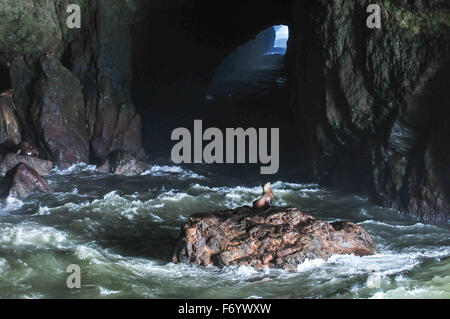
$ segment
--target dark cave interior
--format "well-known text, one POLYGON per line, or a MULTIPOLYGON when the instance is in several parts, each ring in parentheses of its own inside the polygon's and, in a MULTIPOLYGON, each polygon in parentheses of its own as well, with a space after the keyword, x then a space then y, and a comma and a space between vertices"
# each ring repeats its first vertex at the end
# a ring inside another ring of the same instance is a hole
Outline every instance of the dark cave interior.
MULTIPOLYGON (((202 119, 204 127, 231 128, 280 128, 280 173, 288 174, 289 168, 301 168, 299 175, 306 180, 312 179, 311 157, 307 140, 301 138, 303 128, 298 127, 290 102, 291 96, 290 77, 288 65, 289 49, 288 32, 290 19, 288 1, 263 1, 256 9, 253 1, 240 2, 240 10, 236 11, 228 4, 212 4, 207 1, 197 1, 194 8, 185 7, 180 11, 170 9, 149 10, 148 15, 132 27, 133 47, 133 101, 143 120, 143 145, 151 158, 169 157, 173 143, 170 139, 171 131, 178 127, 192 128, 194 119, 202 119), (281 48, 275 44, 278 29, 280 40, 285 48, 281 48), (159 32, 142 32, 142 30, 159 30, 159 32)), ((250 165, 242 169, 256 171, 260 165, 250 165)))

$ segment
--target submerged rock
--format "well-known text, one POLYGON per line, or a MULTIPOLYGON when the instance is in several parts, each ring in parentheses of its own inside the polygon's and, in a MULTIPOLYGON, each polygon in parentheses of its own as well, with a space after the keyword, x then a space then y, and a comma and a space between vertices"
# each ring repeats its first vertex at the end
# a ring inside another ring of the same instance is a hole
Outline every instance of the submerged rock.
POLYGON ((27 165, 23 163, 20 163, 11 170, 7 172, 1 184, 0 189, 0 193, 2 198, 14 197, 19 199, 24 198, 32 193, 36 191, 44 193, 51 193, 52 191, 50 187, 44 178, 40 176, 37 172, 27 165))
POLYGON ((193 263, 199 265, 211 265, 220 266, 241 265, 252 266, 259 270, 265 267, 278 267, 290 270, 295 270, 297 265, 307 259, 321 258, 325 260, 333 254, 353 254, 359 256, 372 255, 378 251, 374 242, 365 229, 351 222, 341 222, 329 223, 300 212, 297 208, 285 207, 273 207, 267 210, 258 210, 246 206, 235 209, 190 215, 188 222, 183 225, 180 237, 173 258, 173 262, 180 262, 193 263))
POLYGON ((5 173, 15 167, 18 163, 23 163, 35 170, 39 175, 44 176, 49 175, 54 166, 52 162, 47 160, 39 159, 40 158, 25 155, 13 154, 11 153, 6 155, 0 163, 0 173, 4 174, 5 173))
POLYGON ((118 151, 111 153, 99 168, 99 171, 105 173, 110 173, 118 175, 130 176, 134 176, 142 174, 148 167, 147 163, 137 160, 134 156, 127 152, 121 151, 118 151))

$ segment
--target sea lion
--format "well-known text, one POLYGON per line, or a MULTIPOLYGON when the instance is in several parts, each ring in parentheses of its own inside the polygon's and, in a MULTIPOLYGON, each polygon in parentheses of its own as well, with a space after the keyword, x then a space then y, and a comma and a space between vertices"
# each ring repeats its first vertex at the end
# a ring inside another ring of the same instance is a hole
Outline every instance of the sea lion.
POLYGON ((253 208, 263 208, 270 207, 273 201, 274 196, 271 187, 271 183, 269 182, 263 186, 263 196, 253 202, 253 208))
POLYGON ((13 90, 11 89, 7 89, 9 90, 6 90, 0 93, 0 97, 11 96, 13 96, 13 90))
POLYGON ((38 150, 31 146, 31 144, 27 142, 21 142, 19 145, 19 149, 18 153, 20 154, 29 156, 34 157, 39 157, 39 153, 38 150))

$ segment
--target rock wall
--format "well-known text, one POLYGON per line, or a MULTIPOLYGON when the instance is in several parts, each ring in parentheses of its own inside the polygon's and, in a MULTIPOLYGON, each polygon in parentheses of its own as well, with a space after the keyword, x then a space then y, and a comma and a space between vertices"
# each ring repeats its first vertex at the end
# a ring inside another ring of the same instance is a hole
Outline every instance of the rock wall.
POLYGON ((10 35, 0 39, 0 64, 9 69, 14 96, 25 139, 37 145, 45 156, 63 167, 80 162, 98 162, 106 158, 109 153, 118 150, 127 151, 141 158, 145 156, 141 143, 141 120, 132 103, 130 90, 131 80, 131 38, 127 27, 136 9, 134 1, 117 1, 57 0, 17 1, 7 0, 0 3, 0 34, 10 35), (66 19, 69 15, 66 11, 68 4, 79 4, 82 11, 82 29, 67 29, 66 19))
POLYGON ((448 1, 375 1, 382 7, 382 29, 369 29, 366 25, 366 8, 371 1, 337 1, 293 2, 294 17, 291 31, 294 35, 290 42, 294 69, 295 84, 293 103, 300 121, 307 127, 312 148, 316 179, 322 184, 366 192, 382 204, 424 219, 435 220, 448 220, 450 215, 449 200, 450 127, 448 117, 450 95, 447 87, 450 79, 450 14, 448 1))
POLYGON ((0 94, 0 148, 10 149, 16 145, 21 142, 20 125, 16 115, 15 110, 14 104, 12 96, 8 93, 4 93, 5 95, 0 94))

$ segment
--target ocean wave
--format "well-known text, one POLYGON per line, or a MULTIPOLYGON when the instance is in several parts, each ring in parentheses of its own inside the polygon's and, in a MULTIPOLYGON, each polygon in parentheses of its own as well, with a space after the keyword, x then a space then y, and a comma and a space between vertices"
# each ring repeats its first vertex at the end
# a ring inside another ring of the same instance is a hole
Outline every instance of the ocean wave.
POLYGON ((19 210, 23 207, 25 203, 21 200, 15 197, 10 196, 6 198, 3 203, 0 203, 0 213, 8 213, 13 212, 19 210))
POLYGON ((105 288, 100 286, 99 289, 100 292, 99 292, 101 296, 108 296, 117 294, 121 292, 122 291, 114 290, 107 289, 105 288))
POLYGON ((23 247, 32 246, 38 248, 53 248, 64 249, 69 247, 73 244, 67 240, 67 236, 65 232, 59 231, 52 227, 44 226, 34 223, 29 222, 16 225, 4 226, 2 227, 0 237, 0 246, 4 248, 15 247, 23 247))
POLYGON ((435 225, 431 224, 416 223, 412 225, 396 225, 383 222, 370 219, 371 220, 366 220, 358 223, 359 225, 363 225, 367 224, 380 226, 402 230, 422 230, 427 229, 434 230, 441 229, 440 227, 435 225))
MULTIPOLYGON (((190 214, 194 212, 237 207, 251 204, 261 193, 261 186, 248 187, 244 186, 225 186, 213 187, 194 183, 184 190, 172 188, 155 188, 145 195, 137 193, 129 195, 120 195, 118 191, 112 191, 100 198, 79 202, 80 199, 90 197, 86 195, 80 195, 77 186, 71 192, 61 192, 54 195, 59 202, 66 202, 61 206, 51 207, 47 205, 40 206, 34 215, 43 216, 61 212, 78 213, 93 213, 122 216, 132 219, 136 217, 150 216, 156 222, 163 222, 165 218, 162 214, 171 211, 178 213, 190 214), (67 202, 73 196, 77 198, 75 202, 67 202)), ((280 187, 276 190, 280 195, 276 197, 274 205, 286 206, 291 195, 295 197, 302 184, 288 183, 287 187, 295 187, 295 190, 281 189, 283 182, 275 182, 280 187)), ((180 172, 180 168, 171 168, 170 171, 180 172)), ((311 187, 310 183, 305 187, 311 187)))
POLYGON ((88 261, 90 265, 91 264, 108 264, 110 261, 110 256, 103 250, 94 244, 91 247, 87 245, 77 245, 74 251, 74 256, 81 260, 88 261))
POLYGON ((296 270, 298 272, 310 271, 311 270, 318 267, 322 267, 326 262, 325 260, 321 259, 306 259, 305 261, 297 265, 296 270))
POLYGON ((182 167, 178 166, 165 166, 153 165, 150 169, 142 173, 141 176, 151 175, 152 176, 177 176, 177 178, 184 179, 198 179, 202 180, 207 178, 206 177, 193 172, 194 171, 183 169, 182 167))
POLYGON ((89 165, 85 163, 77 163, 65 169, 62 169, 58 167, 53 168, 52 172, 50 173, 57 175, 70 175, 83 172, 97 172, 97 166, 93 165, 89 165))
POLYGON ((401 286, 396 288, 385 291, 379 291, 374 294, 370 299, 450 299, 450 277, 448 277, 446 286, 442 287, 442 285, 438 286, 426 287, 420 287, 424 284, 416 283, 416 287, 401 286))
POLYGON ((413 270, 422 264, 425 259, 440 259, 450 256, 450 246, 432 251, 415 251, 407 253, 397 252, 384 252, 374 255, 361 257, 353 255, 333 255, 326 261, 320 259, 306 260, 297 266, 297 272, 310 272, 314 275, 327 276, 344 275, 348 276, 371 273, 375 272, 382 277, 399 274, 413 270))
MULTIPOLYGON (((397 217, 389 219, 389 212, 352 196, 321 189, 318 185, 275 181, 272 185, 276 197, 275 205, 292 205, 302 207, 318 217, 328 220, 363 220, 360 224, 366 227, 376 241, 381 253, 371 256, 333 255, 327 261, 320 259, 306 260, 298 265, 294 272, 277 269, 256 270, 247 266, 206 267, 168 262, 181 225, 191 213, 249 205, 261 194, 262 185, 250 185, 212 186, 208 178, 177 166, 153 166, 146 175, 165 176, 162 183, 156 183, 150 178, 140 178, 144 182, 134 189, 135 179, 120 184, 108 175, 104 182, 86 184, 78 178, 57 176, 96 171, 94 167, 81 164, 65 170, 55 170, 51 177, 56 189, 64 189, 40 201, 34 199, 9 203, 6 207, 12 211, 22 208, 35 214, 5 214, 0 225, 0 249, 7 253, 0 260, 0 285, 13 286, 7 297, 53 297, 54 292, 41 287, 31 287, 30 280, 49 281, 49 287, 53 286, 53 273, 64 273, 67 265, 72 263, 79 264, 90 278, 98 278, 97 286, 89 288, 79 296, 87 297, 152 297, 167 296, 172 297, 237 296, 244 298, 262 298, 283 296, 304 297, 336 297, 378 298, 428 296, 445 296, 450 278, 445 276, 449 268, 442 267, 450 256, 448 228, 434 224, 421 223, 397 217), (366 288, 377 278, 381 276, 381 289, 366 288), (432 271, 420 272, 431 265, 437 267, 432 271), (102 185, 112 185, 106 192, 102 185)), ((61 297, 72 296, 63 292, 61 297)))
POLYGON ((9 264, 7 260, 3 258, 0 258, 0 274, 2 274, 8 271, 10 268, 9 264))
MULTIPOLYGON (((251 206, 253 201, 259 196, 261 195, 262 189, 262 185, 258 186, 224 186, 212 187, 196 183, 191 185, 191 189, 194 190, 217 195, 216 198, 223 197, 223 193, 225 197, 223 204, 229 207, 233 207, 247 205, 251 206)), ((295 200, 299 197, 308 197, 312 194, 315 194, 319 192, 323 192, 323 190, 316 188, 317 184, 299 184, 277 181, 272 184, 272 188, 275 194, 274 205, 279 206, 287 206, 289 201, 295 200)), ((205 196, 207 195, 203 194, 201 195, 205 196)))

